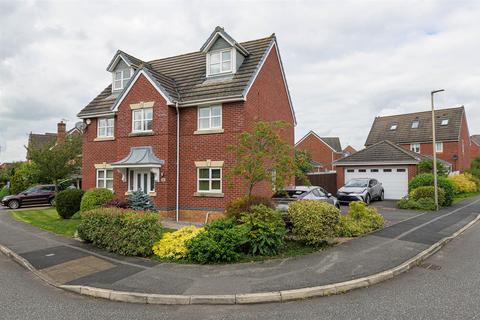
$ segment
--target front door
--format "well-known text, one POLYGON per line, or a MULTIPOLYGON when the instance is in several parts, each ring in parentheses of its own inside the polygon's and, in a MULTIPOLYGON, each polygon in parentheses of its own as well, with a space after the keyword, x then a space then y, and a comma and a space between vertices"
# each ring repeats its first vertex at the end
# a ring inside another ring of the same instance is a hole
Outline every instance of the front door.
POLYGON ((130 169, 129 176, 129 191, 141 191, 145 193, 154 192, 155 190, 155 183, 154 174, 148 169, 130 169))

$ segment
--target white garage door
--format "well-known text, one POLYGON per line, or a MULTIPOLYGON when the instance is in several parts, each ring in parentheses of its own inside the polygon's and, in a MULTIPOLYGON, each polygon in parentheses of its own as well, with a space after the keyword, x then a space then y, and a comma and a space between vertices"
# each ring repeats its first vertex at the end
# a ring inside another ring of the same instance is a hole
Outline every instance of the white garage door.
POLYGON ((351 179, 356 178, 373 178, 381 182, 384 188, 384 192, 385 199, 400 199, 408 194, 408 172, 407 167, 364 167, 348 168, 345 168, 345 183, 351 179))

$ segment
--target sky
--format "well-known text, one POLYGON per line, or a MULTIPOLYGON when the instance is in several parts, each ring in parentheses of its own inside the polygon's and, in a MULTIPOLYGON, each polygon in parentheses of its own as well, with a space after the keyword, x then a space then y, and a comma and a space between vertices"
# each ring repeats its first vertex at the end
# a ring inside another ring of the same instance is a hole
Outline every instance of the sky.
POLYGON ((480 133, 480 1, 238 1, 68 1, 26 1, 0 0, 0 162, 24 160, 28 133, 55 132, 57 121, 67 121, 67 130, 78 121, 75 115, 111 81, 111 76, 105 69, 118 48, 143 60, 148 60, 197 51, 218 24, 239 42, 276 34, 298 123, 295 131, 297 141, 311 129, 321 136, 339 136, 344 147, 350 144, 359 150, 363 145, 375 116, 428 110, 430 106, 430 91, 437 89, 447 90, 436 97, 436 108, 465 105, 471 134, 480 133))

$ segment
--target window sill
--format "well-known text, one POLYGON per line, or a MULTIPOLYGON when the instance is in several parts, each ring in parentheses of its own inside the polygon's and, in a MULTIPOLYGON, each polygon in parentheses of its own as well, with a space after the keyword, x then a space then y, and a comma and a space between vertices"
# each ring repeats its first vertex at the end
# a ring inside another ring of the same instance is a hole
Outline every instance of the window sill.
POLYGON ((94 139, 95 142, 100 141, 111 141, 115 140, 115 137, 98 137, 94 139))
MULTIPOLYGON (((148 195, 152 197, 156 197, 157 195, 157 193, 155 192, 149 192, 148 195)), ((132 193, 131 191, 127 191, 126 193, 125 191, 125 196, 128 196, 132 194, 132 193)))
POLYGON ((214 129, 202 130, 198 130, 194 131, 195 136, 196 135, 211 134, 215 134, 224 133, 224 129, 223 128, 221 129, 214 129))
POLYGON ((212 192, 195 192, 194 195, 196 197, 209 197, 222 198, 224 197, 224 193, 212 192))
POLYGON ((133 132, 129 133, 128 137, 143 136, 153 136, 154 134, 154 132, 152 131, 145 131, 143 132, 133 132))

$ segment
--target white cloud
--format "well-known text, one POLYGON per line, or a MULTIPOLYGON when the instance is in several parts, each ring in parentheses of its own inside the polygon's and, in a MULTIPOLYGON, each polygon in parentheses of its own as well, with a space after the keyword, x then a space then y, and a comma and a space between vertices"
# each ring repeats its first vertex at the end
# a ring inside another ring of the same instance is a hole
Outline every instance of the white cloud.
POLYGON ((146 60, 194 51, 198 49, 216 25, 221 25, 239 41, 263 37, 276 32, 297 114, 297 139, 311 129, 322 135, 339 135, 344 145, 353 144, 357 149, 363 145, 374 117, 380 115, 429 109, 429 90, 445 87, 446 92, 438 96, 438 106, 465 105, 471 133, 480 132, 480 114, 479 107, 480 66, 478 59, 480 26, 477 22, 480 12, 479 2, 415 1, 353 1, 331 2, 309 1, 233 1, 228 3, 217 1, 168 2, 46 1, 9 2, 0 1, 0 146, 7 146, 6 152, 0 152, 0 162, 24 159, 28 132, 55 132, 57 120, 69 119, 69 127, 74 125, 76 113, 108 84, 110 77, 105 68, 116 50, 121 49, 146 60))

